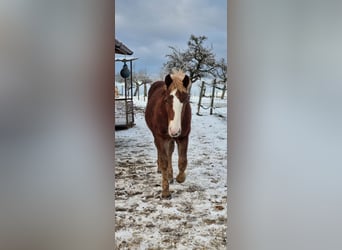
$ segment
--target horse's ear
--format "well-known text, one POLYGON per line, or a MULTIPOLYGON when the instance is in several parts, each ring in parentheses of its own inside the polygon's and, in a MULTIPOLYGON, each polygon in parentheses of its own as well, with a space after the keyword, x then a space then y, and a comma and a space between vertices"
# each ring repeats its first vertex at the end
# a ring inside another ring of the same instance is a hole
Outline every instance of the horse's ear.
POLYGON ((184 79, 183 80, 183 85, 185 88, 189 88, 188 87, 190 83, 190 79, 188 75, 185 75, 184 79))
POLYGON ((168 88, 172 82, 172 79, 169 73, 165 78, 165 82, 167 86, 168 88))

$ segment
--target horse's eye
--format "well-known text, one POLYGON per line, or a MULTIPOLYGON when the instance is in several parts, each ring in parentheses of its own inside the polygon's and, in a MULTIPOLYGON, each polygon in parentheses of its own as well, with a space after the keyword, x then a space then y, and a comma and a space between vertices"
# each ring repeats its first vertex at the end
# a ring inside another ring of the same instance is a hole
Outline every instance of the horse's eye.
POLYGON ((189 97, 184 97, 186 98, 182 98, 181 101, 183 104, 189 103, 189 97))
POLYGON ((188 99, 186 98, 184 98, 180 101, 184 104, 188 102, 188 99))
POLYGON ((170 96, 166 98, 165 97, 164 101, 169 104, 173 102, 172 101, 173 98, 174 97, 170 96))

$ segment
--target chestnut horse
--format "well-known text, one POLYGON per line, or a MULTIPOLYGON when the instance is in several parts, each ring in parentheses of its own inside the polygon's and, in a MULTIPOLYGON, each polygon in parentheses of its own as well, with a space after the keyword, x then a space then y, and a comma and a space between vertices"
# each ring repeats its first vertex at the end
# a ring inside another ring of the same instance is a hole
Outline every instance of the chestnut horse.
POLYGON ((166 76, 164 81, 158 81, 152 84, 148 93, 148 101, 145 112, 145 120, 154 137, 154 141, 158 154, 158 172, 162 172, 162 198, 171 198, 168 184, 173 182, 172 156, 174 149, 174 144, 177 143, 178 151, 178 164, 179 172, 176 178, 177 182, 181 183, 185 181, 185 170, 187 166, 187 152, 189 135, 191 127, 191 108, 189 102, 189 90, 191 83, 189 77, 181 71, 176 71, 166 76))

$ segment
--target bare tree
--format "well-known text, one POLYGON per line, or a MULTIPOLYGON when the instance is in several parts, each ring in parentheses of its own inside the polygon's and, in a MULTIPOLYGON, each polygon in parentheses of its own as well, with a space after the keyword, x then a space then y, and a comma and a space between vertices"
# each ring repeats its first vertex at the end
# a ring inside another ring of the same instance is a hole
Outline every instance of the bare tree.
POLYGON ((164 68, 166 72, 170 72, 174 68, 178 68, 188 72, 191 82, 195 82, 206 76, 213 75, 216 65, 215 59, 215 55, 212 47, 208 47, 204 44, 207 39, 207 36, 199 36, 191 35, 187 43, 188 47, 186 50, 182 51, 171 46, 169 48, 171 49, 171 53, 166 55, 168 61, 164 64, 164 68))
POLYGON ((213 76, 217 78, 218 79, 217 83, 223 86, 221 88, 219 87, 222 91, 221 99, 223 99, 226 91, 227 89, 227 63, 226 63, 224 58, 221 58, 216 64, 215 70, 213 76))
POLYGON ((214 72, 216 65, 215 59, 215 55, 213 52, 213 48, 205 47, 204 42, 208 38, 205 36, 201 36, 197 37, 191 34, 188 44, 188 48, 183 58, 186 62, 187 69, 190 75, 190 79, 195 82, 203 77, 208 76, 214 72))
POLYGON ((188 47, 182 51, 171 46, 169 48, 171 49, 171 53, 166 55, 168 61, 164 64, 164 68, 166 72, 170 72, 173 68, 177 68, 182 69, 186 72, 188 72, 191 82, 193 83, 203 78, 211 75, 215 76, 217 70, 218 64, 215 59, 215 55, 212 47, 205 46, 206 36, 199 36, 191 35, 187 43, 188 47))
POLYGON ((164 65, 165 72, 171 72, 173 68, 181 69, 184 71, 188 71, 188 61, 186 60, 185 59, 187 52, 187 51, 182 52, 182 51, 172 46, 168 46, 171 50, 171 54, 167 54, 166 57, 168 57, 168 60, 164 65))
POLYGON ((135 83, 136 87, 134 94, 135 97, 138 93, 138 98, 139 96, 139 92, 140 86, 144 85, 144 96, 147 96, 146 90, 147 91, 146 85, 147 83, 151 83, 152 81, 150 77, 147 73, 146 70, 142 70, 136 73, 133 73, 133 77, 132 81, 135 83))

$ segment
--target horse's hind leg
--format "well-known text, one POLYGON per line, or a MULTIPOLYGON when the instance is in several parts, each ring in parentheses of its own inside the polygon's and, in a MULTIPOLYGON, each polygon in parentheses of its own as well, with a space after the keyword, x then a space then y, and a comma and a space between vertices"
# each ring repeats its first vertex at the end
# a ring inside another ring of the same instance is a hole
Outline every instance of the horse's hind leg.
POLYGON ((188 143, 188 139, 187 137, 177 141, 178 149, 178 164, 179 172, 176 178, 177 182, 181 183, 185 181, 186 177, 185 172, 187 165, 187 153, 188 143))
POLYGON ((174 151, 175 144, 173 140, 172 139, 169 143, 168 152, 168 162, 167 171, 169 183, 173 183, 173 176, 172 159, 172 155, 174 151))
POLYGON ((157 167, 157 172, 159 173, 163 172, 161 170, 160 164, 161 165, 160 161, 161 163, 161 157, 159 153, 159 150, 158 152, 157 167))
POLYGON ((160 158, 161 160, 160 152, 158 148, 158 146, 156 140, 154 140, 155 145, 157 149, 157 153, 158 151, 157 156, 157 172, 160 173, 162 172, 160 166, 161 163, 159 162, 161 161, 160 158))

